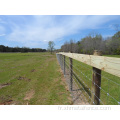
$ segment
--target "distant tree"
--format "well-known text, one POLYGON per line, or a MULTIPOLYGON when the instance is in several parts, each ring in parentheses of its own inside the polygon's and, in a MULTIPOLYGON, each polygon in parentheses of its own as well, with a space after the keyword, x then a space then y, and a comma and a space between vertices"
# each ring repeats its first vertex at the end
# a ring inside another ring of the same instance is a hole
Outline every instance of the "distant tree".
POLYGON ((48 44, 48 49, 51 53, 51 55, 54 49, 55 43, 53 41, 49 41, 48 44))
POLYGON ((92 34, 89 34, 91 35, 84 37, 86 38, 82 38, 81 43, 81 47, 84 54, 92 54, 94 50, 101 50, 102 49, 104 45, 103 46, 102 36, 98 34, 94 34, 96 33, 92 34))
POLYGON ((120 54, 120 32, 119 30, 116 34, 115 33, 113 37, 112 35, 112 38, 108 41, 107 39, 107 43, 108 49, 109 50, 111 54, 120 54))
POLYGON ((23 47, 21 48, 17 46, 18 47, 10 47, 2 45, 0 45, 0 52, 46 52, 46 49, 37 48, 33 48, 31 49, 27 47, 23 47))
POLYGON ((87 54, 93 54, 93 51, 96 50, 101 50, 103 54, 113 54, 120 55, 120 31, 117 30, 119 30, 118 27, 120 26, 116 25, 115 28, 116 26, 116 31, 117 31, 113 36, 105 38, 102 37, 102 35, 95 33, 90 34, 81 39, 76 43, 72 40, 69 41, 64 43, 65 44, 61 46, 61 50, 59 51, 68 52, 78 53, 87 54))
POLYGON ((79 45, 76 43, 74 43, 76 42, 71 39, 69 42, 65 42, 64 45, 61 46, 61 51, 65 52, 69 52, 78 53, 79 51, 79 45))

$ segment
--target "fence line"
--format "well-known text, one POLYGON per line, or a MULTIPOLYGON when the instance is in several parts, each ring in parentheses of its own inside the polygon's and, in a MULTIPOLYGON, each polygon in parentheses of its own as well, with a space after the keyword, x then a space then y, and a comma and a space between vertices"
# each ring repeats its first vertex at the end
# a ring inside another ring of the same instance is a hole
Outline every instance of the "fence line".
MULTIPOLYGON (((83 84, 88 88, 87 84, 85 84, 85 82, 78 76, 79 79, 83 82, 83 84)), ((73 69, 72 70, 74 74, 73 75, 75 78, 77 82, 78 82, 78 79, 76 79, 75 75, 76 73, 73 71, 73 69)), ((95 95, 95 93, 93 93, 95 97, 100 101, 100 99, 95 95)), ((89 95, 85 90, 84 87, 83 88, 87 95, 89 95)), ((92 93, 91 89, 89 88, 89 91, 92 93)), ((92 104, 96 104, 94 102, 92 104)), ((101 103, 103 104, 102 100, 101 103)), ((90 96, 89 97, 91 99, 90 96)), ((96 85, 96 84, 94 83, 96 85)), ((68 63, 68 62, 67 62, 68 63)), ((69 64, 70 64, 70 63, 69 64)), ((68 64, 67 64, 68 65, 68 64)), ((87 76, 86 76, 87 77, 87 76)), ((79 84, 79 83, 78 83, 79 84)), ((81 84, 80 84, 81 85, 81 84)))
MULTIPOLYGON (((85 63, 85 58, 87 58, 87 60, 86 61, 88 60, 88 58, 86 57, 84 57, 84 61, 77 58, 76 60, 76 53, 57 53, 56 56, 57 58, 64 75, 66 77, 67 72, 69 75, 69 86, 71 93, 75 90, 73 90, 74 85, 76 87, 78 96, 76 97, 78 97, 81 93, 84 99, 85 99, 86 103, 89 102, 89 104, 93 104, 97 105, 102 104, 116 104, 120 105, 120 82, 117 82, 110 79, 104 75, 101 75, 101 69, 95 68, 92 64, 91 65, 93 68, 93 70, 86 66, 79 63, 81 62, 78 61, 82 61, 84 63, 88 64, 88 62, 86 62, 85 63), (93 75, 92 79, 89 78, 91 77, 87 75, 83 72, 85 71, 85 73, 88 69, 93 75), (115 92, 110 89, 110 85, 111 81, 113 85, 114 83, 115 89, 113 86, 112 90, 113 89, 117 90, 116 91, 115 95, 112 93, 115 92), (103 82, 107 80, 107 82, 105 82, 106 86, 104 88, 104 84, 101 88, 101 77, 103 82), (82 66, 84 68, 79 69, 79 67, 74 66, 76 65, 81 67, 82 66), (82 90, 79 91, 80 87, 82 90), (100 71, 98 74, 98 70, 100 71), (75 65, 74 64, 75 61, 75 65), (101 98, 102 96, 102 100, 101 98), (105 99, 106 97, 106 101, 105 99), (84 70, 85 69, 87 70, 84 70), (92 83, 89 83, 90 82, 92 83)), ((113 58, 109 58, 111 59, 106 59, 107 61, 110 60, 110 62, 115 63, 116 61, 114 61, 112 62, 113 58)), ((91 64, 92 63, 93 63, 93 59, 90 59, 89 58, 89 62, 91 60, 91 64)), ((114 74, 113 75, 119 76, 118 71, 116 75, 116 73, 114 74)), ((118 66, 114 71, 116 72, 116 70, 119 70, 118 66)), ((120 61, 119 63, 117 58, 117 64, 120 65, 120 61)), ((103 57, 101 56, 93 56, 96 57, 103 57)), ((114 70, 110 70, 113 72, 114 70)), ((106 70, 107 69, 103 70, 106 71, 106 70)), ((78 58, 78 53, 77 56, 78 58)), ((108 72, 110 73, 109 70, 108 72)), ((103 62, 102 64, 104 64, 103 62)), ((81 57, 81 54, 80 55, 81 57)), ((97 66, 98 68, 98 65, 97 66)))
POLYGON ((79 61, 89 65, 91 66, 107 72, 109 73, 117 76, 120 77, 120 58, 108 57, 100 56, 96 56, 96 52, 97 53, 95 50, 95 55, 88 55, 73 53, 67 53, 61 52, 58 54, 64 55, 70 58, 72 58, 79 61))
MULTIPOLYGON (((61 67, 63 73, 64 73, 63 66, 63 61, 62 63, 63 60, 61 56, 62 55, 57 55, 58 60, 61 67)), ((73 78, 74 85, 76 86, 76 89, 79 89, 79 87, 75 80, 77 78, 73 78)), ((69 64, 67 64, 66 60, 65 62, 66 64, 64 65, 68 68, 65 69, 68 70, 67 72, 69 71, 70 74, 69 64)), ((88 101, 85 96, 84 94, 82 94, 84 98, 86 103, 88 102, 88 101)), ((78 96, 77 97, 82 93, 78 90, 77 91, 78 96)), ((70 83, 69 86, 69 90, 71 91, 70 87, 70 83)), ((83 87, 83 89, 85 92, 87 95, 87 93, 84 89, 83 87)), ((73 94, 72 91, 71 94, 73 94)), ((73 95, 72 98, 74 97, 73 95)), ((68 73, 66 73, 66 74, 67 74, 68 73)), ((65 76, 66 76, 66 75, 65 74, 65 76)), ((69 80, 69 82, 70 82, 70 81, 69 80)))

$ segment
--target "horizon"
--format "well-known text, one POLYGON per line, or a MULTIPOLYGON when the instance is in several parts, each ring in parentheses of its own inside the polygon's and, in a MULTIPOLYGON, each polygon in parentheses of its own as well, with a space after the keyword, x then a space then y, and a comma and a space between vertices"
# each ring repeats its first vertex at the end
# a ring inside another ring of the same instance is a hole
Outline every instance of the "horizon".
POLYGON ((60 48, 65 42, 70 40, 71 39, 72 39, 76 42, 81 40, 83 38, 90 34, 96 33, 97 34, 101 34, 103 38, 111 37, 112 36, 116 33, 115 26, 116 24, 120 24, 119 18, 120 20, 120 15, 4 15, 0 15, 0 45, 2 45, 12 47, 23 47, 36 48, 47 49, 48 47, 48 42, 50 41, 54 41, 55 45, 55 49, 60 49, 60 48))

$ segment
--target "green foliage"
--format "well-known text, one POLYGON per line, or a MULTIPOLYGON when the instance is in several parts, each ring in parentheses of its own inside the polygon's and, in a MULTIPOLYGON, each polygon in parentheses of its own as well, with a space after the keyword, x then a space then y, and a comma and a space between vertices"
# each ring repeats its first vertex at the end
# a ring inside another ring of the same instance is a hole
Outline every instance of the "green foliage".
POLYGON ((0 52, 24 52, 22 53, 29 52, 46 52, 46 49, 37 48, 33 48, 31 49, 27 47, 21 47, 23 48, 17 47, 10 47, 2 45, 0 45, 0 52))
MULTIPOLYGON (((94 50, 100 50, 104 53, 102 54, 113 54, 120 55, 120 31, 119 31, 111 37, 105 39, 105 41, 102 37, 102 35, 98 34, 91 34, 83 38, 79 41, 76 43, 74 43, 74 47, 72 47, 72 51, 74 51, 74 53, 78 52, 76 53, 89 54, 93 54, 94 50)), ((65 44, 61 46, 61 51, 68 52, 70 51, 70 46, 72 45, 68 42, 65 43, 65 44)))
POLYGON ((48 51, 52 52, 51 53, 51 55, 54 49, 55 43, 53 41, 49 41, 48 44, 48 51))

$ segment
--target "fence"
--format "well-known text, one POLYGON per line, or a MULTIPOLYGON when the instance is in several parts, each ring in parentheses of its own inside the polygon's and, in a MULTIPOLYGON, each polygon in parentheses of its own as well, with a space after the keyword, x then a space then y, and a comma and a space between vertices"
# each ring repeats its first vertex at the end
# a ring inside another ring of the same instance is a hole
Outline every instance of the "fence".
POLYGON ((73 103, 76 100, 82 101, 82 104, 90 104, 97 105, 101 104, 106 105, 120 105, 120 58, 107 57, 101 56, 101 53, 95 50, 94 55, 88 55, 73 53, 67 53, 61 52, 56 54, 57 58, 65 77, 69 86, 69 91, 70 89, 73 99, 73 103))

